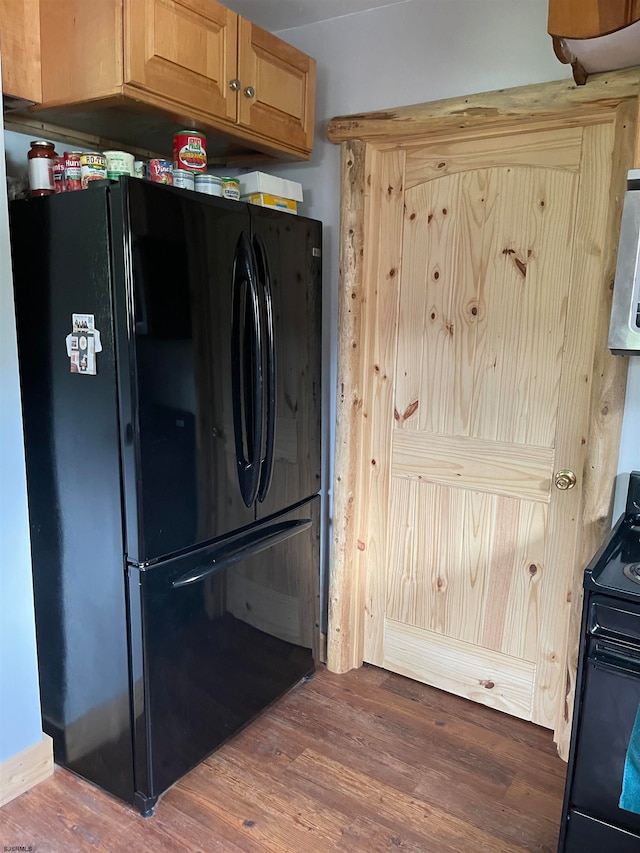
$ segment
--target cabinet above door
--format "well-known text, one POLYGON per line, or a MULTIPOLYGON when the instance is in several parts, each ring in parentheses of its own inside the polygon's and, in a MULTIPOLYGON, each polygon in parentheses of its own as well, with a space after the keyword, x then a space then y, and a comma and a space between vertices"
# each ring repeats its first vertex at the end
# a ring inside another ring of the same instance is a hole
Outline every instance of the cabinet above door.
POLYGON ((548 32, 553 36, 576 39, 594 38, 614 32, 640 19, 640 0, 549 0, 548 19, 548 32))
POLYGON ((168 153, 176 125, 197 128, 208 134, 210 154, 255 151, 284 159, 307 158, 312 150, 315 89, 315 60, 242 18, 215 0, 103 0, 87 3, 82 0, 41 0, 42 105, 36 108, 38 118, 62 126, 120 141, 124 145, 168 153))
POLYGON ((574 80, 580 85, 585 83, 589 75, 599 72, 635 66, 640 62, 640 0, 549 0, 548 17, 548 31, 552 38, 554 52, 561 62, 572 66, 574 80))

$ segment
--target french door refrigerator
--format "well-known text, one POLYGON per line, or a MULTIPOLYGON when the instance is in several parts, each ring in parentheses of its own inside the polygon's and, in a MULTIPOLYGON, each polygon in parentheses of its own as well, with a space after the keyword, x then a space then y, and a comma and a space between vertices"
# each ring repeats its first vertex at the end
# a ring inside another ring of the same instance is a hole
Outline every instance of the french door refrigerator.
POLYGON ((55 760, 150 815, 161 792, 313 669, 318 633, 319 566, 321 224, 306 218, 133 179, 123 179, 84 191, 13 203, 10 210, 43 726, 53 738, 55 760))

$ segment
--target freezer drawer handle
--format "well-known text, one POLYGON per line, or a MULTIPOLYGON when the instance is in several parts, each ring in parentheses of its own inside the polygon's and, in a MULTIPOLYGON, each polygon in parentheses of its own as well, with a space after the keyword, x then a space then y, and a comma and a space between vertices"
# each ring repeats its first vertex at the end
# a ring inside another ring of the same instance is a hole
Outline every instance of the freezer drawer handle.
POLYGON ((197 566, 176 580, 171 584, 175 588, 183 587, 195 583, 226 569, 238 562, 308 529, 312 523, 311 519, 297 519, 279 523, 246 537, 229 550, 223 549, 206 565, 197 566))

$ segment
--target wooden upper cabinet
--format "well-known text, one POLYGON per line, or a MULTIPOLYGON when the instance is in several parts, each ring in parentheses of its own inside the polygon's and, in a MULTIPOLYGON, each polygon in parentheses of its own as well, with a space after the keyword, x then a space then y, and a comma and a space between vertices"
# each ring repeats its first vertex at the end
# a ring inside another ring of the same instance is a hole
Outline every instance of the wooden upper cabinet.
POLYGON ((291 144, 303 149, 311 150, 313 143, 313 129, 316 65, 313 59, 247 20, 240 17, 238 43, 238 78, 241 86, 238 107, 238 121, 243 125, 267 137, 288 139, 291 144))
POLYGON ((312 150, 315 88, 315 60, 252 24, 214 0, 41 0, 42 113, 57 124, 86 131, 90 115, 100 133, 144 148, 142 112, 155 111, 159 121, 179 123, 205 131, 213 143, 216 134, 230 141, 232 150, 250 149, 277 156, 307 157, 312 150))
POLYGON ((39 38, 40 33, 38 0, 0 0, 0 52, 2 63, 2 87, 5 94, 20 99, 37 103, 41 101, 41 80, 39 38))
POLYGON ((548 27, 549 34, 560 37, 577 39, 598 37, 618 30, 640 19, 640 0, 549 0, 548 27))
POLYGON ((212 0, 136 0, 125 5, 125 47, 124 82, 136 86, 212 115, 235 121, 237 94, 228 85, 236 77, 238 16, 225 7, 212 0))

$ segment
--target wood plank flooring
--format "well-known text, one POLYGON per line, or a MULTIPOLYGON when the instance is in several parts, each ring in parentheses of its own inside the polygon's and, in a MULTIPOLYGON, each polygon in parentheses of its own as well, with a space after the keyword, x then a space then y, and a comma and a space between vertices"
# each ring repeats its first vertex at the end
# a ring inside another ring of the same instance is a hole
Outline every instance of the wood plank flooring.
POLYGON ((371 666, 338 677, 322 667, 311 681, 301 684, 162 796, 154 816, 147 819, 64 769, 0 810, 0 847, 33 847, 34 853, 137 850, 146 853, 278 851, 309 853, 336 850, 363 851, 416 851, 420 853, 556 851, 566 765, 558 758, 549 731, 371 666))

